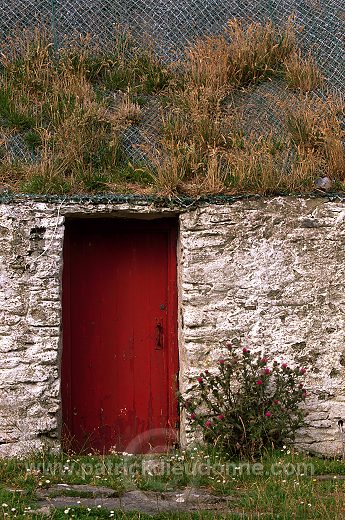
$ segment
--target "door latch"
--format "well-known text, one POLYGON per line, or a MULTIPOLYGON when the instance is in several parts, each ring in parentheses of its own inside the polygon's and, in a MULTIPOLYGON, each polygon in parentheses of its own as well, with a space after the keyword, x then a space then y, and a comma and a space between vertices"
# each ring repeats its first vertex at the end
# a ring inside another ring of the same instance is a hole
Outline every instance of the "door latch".
POLYGON ((155 350, 162 350, 163 348, 163 324, 160 322, 158 322, 156 326, 156 333, 155 350))

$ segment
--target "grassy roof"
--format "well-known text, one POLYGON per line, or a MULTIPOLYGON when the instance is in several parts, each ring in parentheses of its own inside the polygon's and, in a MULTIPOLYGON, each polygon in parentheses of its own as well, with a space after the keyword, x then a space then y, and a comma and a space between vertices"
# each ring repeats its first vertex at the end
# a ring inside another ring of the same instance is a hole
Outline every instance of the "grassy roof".
POLYGON ((281 29, 275 28, 272 23, 243 25, 237 20, 231 20, 222 35, 202 37, 186 48, 182 59, 170 64, 163 63, 155 54, 153 46, 140 49, 126 32, 116 33, 112 49, 100 49, 87 36, 67 43, 60 51, 55 52, 49 35, 39 30, 21 32, 2 41, 0 80, 0 122, 1 130, 0 153, 0 182, 4 190, 25 193, 52 194, 122 193, 201 196, 216 194, 240 195, 247 194, 307 193, 315 189, 315 178, 328 176, 335 191, 345 191, 345 168, 344 131, 339 120, 344 108, 341 99, 327 93, 324 79, 311 55, 304 56, 298 47, 292 23, 281 29), (278 122, 277 126, 269 120, 255 125, 249 113, 251 95, 266 84, 265 99, 278 122))

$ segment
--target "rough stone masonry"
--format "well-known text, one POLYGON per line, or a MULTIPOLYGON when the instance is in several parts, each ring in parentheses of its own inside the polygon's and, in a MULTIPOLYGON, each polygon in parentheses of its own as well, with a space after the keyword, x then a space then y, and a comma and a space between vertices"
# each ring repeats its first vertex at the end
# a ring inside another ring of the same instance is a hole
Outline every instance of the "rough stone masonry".
MULTIPOLYGON (((201 204, 188 209, 173 207, 158 208, 150 203, 109 203, 75 202, 71 199, 55 202, 18 197, 0 203, 0 455, 7 456, 26 453, 44 447, 59 448, 61 418, 59 368, 62 347, 61 336, 61 279, 63 264, 64 219, 69 216, 87 217, 96 216, 148 218, 176 215, 180 225, 178 256, 180 385, 182 390, 188 386, 190 377, 194 377, 202 370, 214 366, 228 341, 267 353, 272 358, 305 366, 308 370, 307 427, 300 431, 296 444, 312 452, 333 455, 342 453, 342 440, 338 425, 340 419, 345 420, 345 264, 345 202, 340 199, 276 197, 264 199, 244 199, 222 204, 201 204)), ((186 442, 186 436, 182 432, 182 442, 186 442)))

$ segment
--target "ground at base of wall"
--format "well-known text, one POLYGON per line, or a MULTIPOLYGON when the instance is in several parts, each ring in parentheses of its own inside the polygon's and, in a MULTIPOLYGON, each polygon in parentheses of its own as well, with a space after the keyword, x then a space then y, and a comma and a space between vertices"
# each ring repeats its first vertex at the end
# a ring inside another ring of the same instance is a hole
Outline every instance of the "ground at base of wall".
POLYGON ((285 447, 280 450, 267 454, 257 461, 225 461, 216 452, 203 449, 195 449, 150 457, 113 454, 107 456, 37 455, 24 459, 0 459, 0 517, 6 519, 18 518, 45 519, 58 520, 64 518, 113 518, 145 520, 150 518, 192 520, 199 518, 209 520, 217 518, 270 519, 343 519, 345 515, 344 495, 345 491, 345 462, 341 460, 327 460, 296 452, 293 448, 285 447))
POLYGON ((73 512, 75 508, 94 509, 104 509, 110 511, 120 511, 124 512, 135 511, 151 515, 162 513, 173 513, 207 511, 211 511, 219 513, 226 513, 232 511, 236 498, 229 496, 218 496, 211 494, 203 488, 183 488, 172 491, 143 491, 138 489, 124 492, 121 496, 114 496, 114 490, 91 486, 77 486, 77 490, 73 485, 65 488, 54 486, 43 492, 38 493, 38 499, 36 513, 50 514, 55 509, 69 509, 73 512), (68 493, 76 494, 68 497, 68 493))

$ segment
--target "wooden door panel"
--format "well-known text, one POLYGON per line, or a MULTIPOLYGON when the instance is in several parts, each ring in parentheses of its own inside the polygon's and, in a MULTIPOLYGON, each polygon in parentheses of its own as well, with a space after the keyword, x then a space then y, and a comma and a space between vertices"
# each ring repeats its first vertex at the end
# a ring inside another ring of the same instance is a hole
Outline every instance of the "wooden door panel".
POLYGON ((92 449, 104 452, 113 447, 122 452, 130 445, 133 451, 144 451, 162 444, 165 430, 174 427, 177 419, 176 378, 178 361, 176 334, 176 224, 169 221, 139 222, 131 221, 118 222, 98 220, 87 222, 69 222, 66 227, 65 263, 63 279, 63 321, 64 325, 62 375, 63 419, 77 450, 92 449), (142 435, 145 441, 132 442, 138 435, 142 435))

